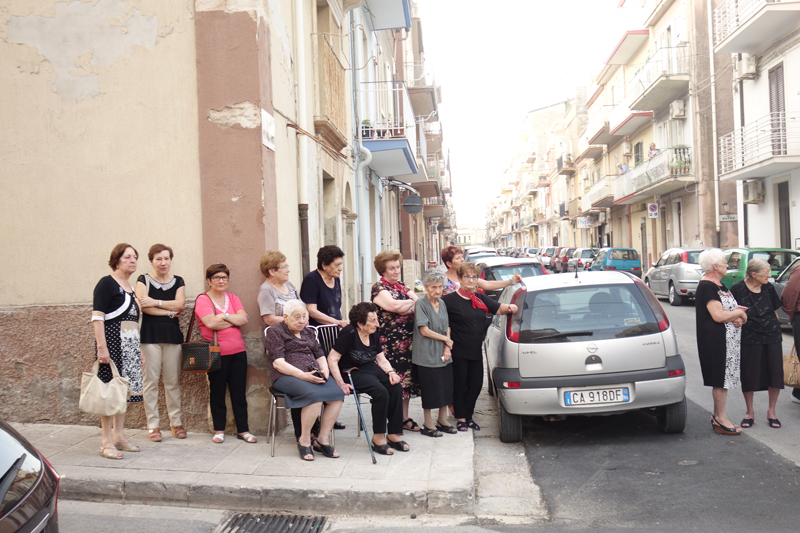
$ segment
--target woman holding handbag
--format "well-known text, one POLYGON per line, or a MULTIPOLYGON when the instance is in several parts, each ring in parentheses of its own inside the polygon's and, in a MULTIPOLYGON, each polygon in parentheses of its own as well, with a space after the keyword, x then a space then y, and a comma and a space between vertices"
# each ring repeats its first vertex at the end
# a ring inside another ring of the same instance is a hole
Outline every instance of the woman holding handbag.
MULTIPOLYGON (((789 276, 789 279, 781 294, 782 304, 782 308, 789 318, 789 323, 792 327, 794 342, 795 346, 800 345, 800 320, 794 320, 796 315, 800 309, 800 265, 793 268, 789 276)), ((800 403, 800 388, 793 388, 791 396, 793 403, 800 403)))
POLYGON ((185 284, 183 279, 170 273, 173 250, 164 244, 155 244, 149 250, 148 257, 153 267, 153 272, 139 276, 136 288, 136 294, 141 306, 142 315, 141 332, 141 348, 146 362, 143 368, 143 395, 150 441, 159 443, 162 439, 158 408, 158 394, 159 378, 163 378, 166 402, 172 435, 180 440, 188 436, 181 422, 181 398, 178 380, 180 372, 181 346, 183 339, 178 318, 185 306, 185 284))
MULTIPOLYGON (((128 279, 137 271, 138 252, 128 243, 119 243, 112 250, 108 264, 113 271, 111 275, 101 278, 94 290, 92 320, 96 345, 96 356, 99 363, 98 377, 105 383, 110 382, 114 375, 110 365, 112 361, 121 376, 129 380, 131 395, 129 402, 142 402, 142 367, 144 357, 140 349, 139 324, 139 307, 128 279)), ((124 435, 124 424, 125 416, 124 412, 113 416, 101 416, 102 440, 99 454, 110 459, 123 459, 121 451, 139 452, 139 447, 131 444, 124 435)))
POLYGON ((208 373, 210 389, 210 406, 214 428, 213 443, 220 443, 224 442, 227 413, 225 399, 226 388, 229 392, 235 421, 237 428, 237 438, 253 444, 258 440, 249 432, 246 393, 247 357, 245 345, 240 328, 248 323, 248 317, 238 297, 225 291, 228 286, 230 274, 229 269, 222 263, 212 265, 205 271, 209 290, 196 298, 194 313, 198 319, 202 337, 207 341, 212 342, 216 331, 222 362, 220 370, 208 373))

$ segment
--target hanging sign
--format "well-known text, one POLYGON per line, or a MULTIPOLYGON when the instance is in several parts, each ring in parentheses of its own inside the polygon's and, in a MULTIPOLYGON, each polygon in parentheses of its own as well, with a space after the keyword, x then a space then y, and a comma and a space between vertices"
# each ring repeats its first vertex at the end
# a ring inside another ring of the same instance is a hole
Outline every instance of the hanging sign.
POLYGON ((413 194, 406 197, 403 201, 403 210, 409 214, 416 214, 422 211, 423 207, 423 202, 422 198, 418 195, 413 194))
POLYGON ((649 218, 658 218, 659 215, 658 204, 654 203, 650 203, 647 205, 648 217, 649 218))

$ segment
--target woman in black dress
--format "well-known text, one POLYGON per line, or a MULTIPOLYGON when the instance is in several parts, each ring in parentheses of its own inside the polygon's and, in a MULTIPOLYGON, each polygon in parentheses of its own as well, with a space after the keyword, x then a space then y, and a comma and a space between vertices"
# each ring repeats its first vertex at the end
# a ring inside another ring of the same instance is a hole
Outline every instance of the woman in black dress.
POLYGON ((747 307, 747 323, 742 327, 741 350, 741 375, 742 389, 746 405, 746 414, 741 423, 741 428, 750 428, 755 422, 753 401, 754 391, 768 390, 769 401, 767 415, 768 425, 773 428, 780 428, 781 424, 776 415, 776 405, 780 391, 783 387, 783 360, 781 327, 777 317, 777 311, 782 305, 775 289, 769 281, 770 273, 770 265, 762 259, 751 259, 747 266, 744 280, 731 287, 731 292, 739 304, 747 307))
POLYGON ((185 301, 185 284, 183 279, 170 273, 173 250, 164 244, 155 244, 149 250, 148 257, 153 267, 152 273, 140 275, 137 281, 136 293, 142 309, 143 316, 141 328, 141 349, 146 362, 143 368, 143 395, 150 442, 158 442, 162 440, 158 407, 158 397, 159 379, 163 379, 166 403, 172 435, 180 440, 188 436, 181 419, 181 394, 178 382, 180 373, 181 344, 184 340, 180 329, 179 316, 184 309, 185 301))
POLYGON ((342 371, 356 368, 349 374, 357 392, 368 394, 371 398, 373 427, 372 448, 375 452, 385 455, 391 455, 395 451, 408 452, 410 447, 402 438, 402 396, 401 377, 384 355, 377 331, 378 326, 377 307, 370 302, 362 302, 352 307, 349 314, 350 324, 341 331, 334 347, 327 358, 331 374, 346 396, 352 391, 351 385, 343 380, 342 371))
POLYGON ((728 271, 723 252, 719 249, 709 249, 699 255, 699 263, 705 274, 698 284, 695 296, 696 318, 696 336, 701 369, 705 386, 712 387, 714 406, 711 422, 714 430, 717 434, 730 435, 739 435, 742 431, 729 420, 725 408, 728 389, 738 387, 740 376, 740 347, 741 327, 747 320, 746 309, 738 305, 735 298, 724 286, 721 281, 728 271))
MULTIPOLYGON (((142 366, 144 359, 140 348, 139 325, 139 307, 129 280, 137 268, 138 252, 128 243, 120 243, 112 250, 108 264, 113 271, 111 275, 101 278, 94 290, 92 320, 96 345, 96 357, 100 364, 98 376, 105 383, 110 382, 113 376, 110 364, 113 360, 120 375, 129 380, 131 395, 129 402, 142 402, 142 366)), ((101 416, 102 440, 99 454, 110 459, 122 459, 124 455, 118 451, 139 452, 139 447, 131 444, 124 435, 124 427, 125 413, 112 416, 101 416)))
POLYGON ((478 275, 478 267, 473 263, 463 263, 458 269, 460 288, 456 291, 441 298, 446 305, 453 344, 452 353, 454 407, 458 431, 466 431, 470 428, 478 432, 482 428, 472 419, 476 402, 483 384, 483 376, 482 345, 491 315, 504 315, 517 312, 518 308, 513 304, 501 304, 483 294, 476 294, 478 275))

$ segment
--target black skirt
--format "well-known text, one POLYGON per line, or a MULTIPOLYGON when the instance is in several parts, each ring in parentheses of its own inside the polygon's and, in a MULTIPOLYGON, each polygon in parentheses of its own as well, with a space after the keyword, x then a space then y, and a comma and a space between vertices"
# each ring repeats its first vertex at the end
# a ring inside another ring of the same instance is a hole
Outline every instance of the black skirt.
POLYGON ((320 402, 342 401, 345 398, 342 389, 338 386, 333 378, 329 378, 324 384, 315 384, 300 379, 293 376, 283 375, 273 382, 273 387, 285 395, 286 408, 300 408, 320 402))
POLYGON ((764 391, 769 388, 784 389, 784 383, 782 343, 772 343, 771 344, 741 345, 741 360, 740 364, 742 392, 764 391))
POLYGON ((423 409, 435 409, 447 406, 453 403, 453 378, 452 363, 442 367, 438 367, 432 368, 415 365, 418 378, 420 384, 423 409))

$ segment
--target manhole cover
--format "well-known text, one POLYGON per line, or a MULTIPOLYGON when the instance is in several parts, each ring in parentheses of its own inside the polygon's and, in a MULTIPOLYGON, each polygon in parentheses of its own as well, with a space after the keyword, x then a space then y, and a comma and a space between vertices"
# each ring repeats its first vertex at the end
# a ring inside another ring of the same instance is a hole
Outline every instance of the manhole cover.
POLYGON ((327 517, 272 514, 237 513, 228 518, 221 526, 217 528, 216 533, 319 533, 326 522, 327 517))

